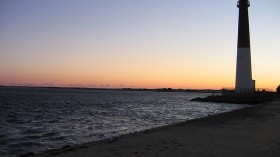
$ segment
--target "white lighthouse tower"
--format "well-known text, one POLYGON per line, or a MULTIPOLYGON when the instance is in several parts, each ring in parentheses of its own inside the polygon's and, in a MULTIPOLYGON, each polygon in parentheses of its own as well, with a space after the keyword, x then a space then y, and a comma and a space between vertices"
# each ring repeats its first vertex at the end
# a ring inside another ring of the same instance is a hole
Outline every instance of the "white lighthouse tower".
POLYGON ((235 92, 238 93, 253 93, 255 90, 255 82, 252 78, 251 59, 250 39, 249 22, 248 8, 250 4, 249 0, 239 0, 237 6, 239 9, 239 16, 238 33, 238 37, 237 56, 236 75, 235 92))

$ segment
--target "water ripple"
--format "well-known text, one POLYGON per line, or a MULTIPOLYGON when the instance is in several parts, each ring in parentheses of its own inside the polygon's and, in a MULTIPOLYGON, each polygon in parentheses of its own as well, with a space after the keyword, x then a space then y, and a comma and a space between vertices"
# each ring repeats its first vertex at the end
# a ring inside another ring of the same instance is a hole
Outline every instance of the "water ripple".
POLYGON ((207 94, 191 93, 172 93, 119 91, 105 91, 83 90, 79 89, 73 90, 66 89, 22 88, 5 88, 1 87, 0 92, 0 152, 2 156, 15 156, 32 152, 36 153, 51 149, 80 144, 87 142, 105 139, 110 139, 113 137, 129 133, 169 124, 229 111, 241 108, 241 105, 231 105, 208 103, 190 102, 190 98, 207 96, 207 94))

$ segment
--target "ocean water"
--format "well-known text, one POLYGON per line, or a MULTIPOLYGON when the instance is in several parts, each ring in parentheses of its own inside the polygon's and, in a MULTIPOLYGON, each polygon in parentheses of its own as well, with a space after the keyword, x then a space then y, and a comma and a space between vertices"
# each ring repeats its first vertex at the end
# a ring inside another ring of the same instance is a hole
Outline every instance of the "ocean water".
POLYGON ((39 153, 47 150, 61 148, 68 145, 76 145, 93 141, 108 139, 122 135, 147 129, 171 124, 221 113, 243 108, 245 105, 194 102, 188 101, 195 97, 204 97, 211 94, 204 93, 170 92, 132 91, 119 91, 99 90, 77 89, 36 88, 12 87, 0 87, 0 156, 16 156, 32 152, 39 153))

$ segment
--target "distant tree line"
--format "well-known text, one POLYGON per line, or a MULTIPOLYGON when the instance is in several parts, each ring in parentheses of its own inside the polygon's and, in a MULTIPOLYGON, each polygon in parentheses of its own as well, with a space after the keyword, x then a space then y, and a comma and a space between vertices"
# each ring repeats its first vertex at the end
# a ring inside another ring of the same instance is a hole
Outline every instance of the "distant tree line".
POLYGON ((279 92, 280 94, 280 85, 279 85, 276 90, 278 94, 279 92))

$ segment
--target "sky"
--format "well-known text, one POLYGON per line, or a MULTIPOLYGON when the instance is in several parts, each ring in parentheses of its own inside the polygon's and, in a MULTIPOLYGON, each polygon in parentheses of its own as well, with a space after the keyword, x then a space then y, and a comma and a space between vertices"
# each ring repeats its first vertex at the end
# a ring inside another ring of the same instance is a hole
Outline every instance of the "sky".
MULTIPOLYGON (((235 81, 238 22, 238 15, 237 0, 99 0, 0 0, 0 85, 62 86, 76 87, 109 88, 180 88, 203 89, 217 89, 234 87, 235 81)), ((251 44, 252 72, 253 77, 256 81, 256 87, 274 90, 280 83, 280 17, 280 0, 251 0, 251 5, 249 9, 251 44)))

